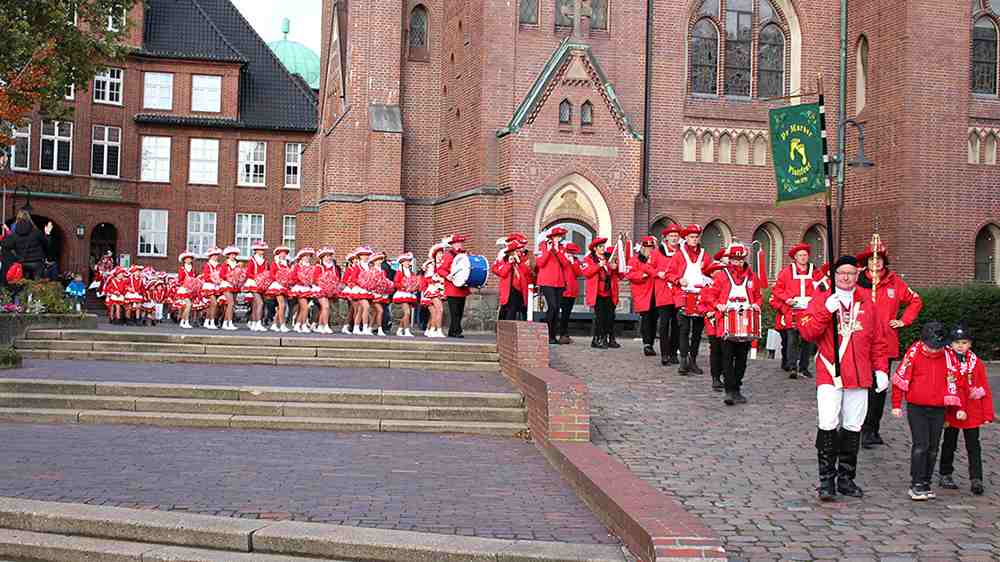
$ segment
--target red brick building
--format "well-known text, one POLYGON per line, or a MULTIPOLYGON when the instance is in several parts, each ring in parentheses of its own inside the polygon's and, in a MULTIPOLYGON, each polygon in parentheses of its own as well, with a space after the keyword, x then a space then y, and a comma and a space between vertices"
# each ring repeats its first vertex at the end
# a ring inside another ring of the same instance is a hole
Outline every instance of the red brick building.
POLYGON ((290 75, 229 0, 149 0, 138 2, 129 14, 128 44, 135 48, 130 56, 95 77, 87 91, 67 92, 67 103, 74 107, 73 121, 52 122, 37 114, 18 131, 12 160, 17 188, 4 210, 8 222, 16 209, 29 205, 39 225, 50 219, 55 225, 53 250, 64 270, 84 272, 90 260, 109 249, 136 262, 174 271, 178 254, 188 249, 202 255, 211 246, 239 245, 248 256, 250 244, 257 239, 294 244, 301 189, 308 176, 302 156, 316 132, 316 96, 300 78, 290 75))
MULTIPOLYGON (((473 248, 492 257, 495 238, 513 229, 535 234, 556 224, 566 225, 580 239, 626 232, 641 235, 669 221, 704 225, 708 247, 730 239, 757 240, 769 250, 772 271, 782 264, 786 248, 802 240, 823 248, 826 236, 821 202, 802 202, 775 209, 767 109, 800 100, 764 101, 769 98, 815 92, 816 75, 824 75, 831 146, 836 146, 840 23, 837 3, 794 0, 690 0, 652 3, 649 73, 647 69, 647 1, 585 0, 578 33, 574 34, 573 0, 408 0, 402 4, 378 0, 324 1, 320 129, 306 159, 307 173, 299 235, 305 241, 335 240, 343 248, 365 241, 393 250, 424 251, 437 237, 460 230, 473 236, 473 248), (648 126, 645 113, 647 87, 650 95, 648 126)), ((878 223, 898 270, 917 286, 1000 278, 1000 171, 995 167, 1000 108, 996 85, 998 2, 951 3, 911 0, 902 11, 896 2, 851 0, 848 37, 847 115, 867 127, 866 155, 877 167, 847 170, 843 229, 844 251, 860 250, 878 223)), ((848 159, 856 152, 853 131, 848 142, 848 159)))

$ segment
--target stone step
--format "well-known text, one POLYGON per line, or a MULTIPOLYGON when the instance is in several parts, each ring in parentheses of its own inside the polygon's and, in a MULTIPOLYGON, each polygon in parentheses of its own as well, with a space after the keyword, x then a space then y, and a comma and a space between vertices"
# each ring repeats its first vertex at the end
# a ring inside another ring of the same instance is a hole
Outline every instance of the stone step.
POLYGON ((498 361, 498 353, 458 351, 383 349, 364 349, 276 346, 248 346, 130 341, 18 339, 14 344, 17 349, 35 351, 49 350, 58 351, 158 353, 201 355, 229 355, 243 357, 325 358, 436 361, 462 361, 493 362, 498 361))
POLYGON ((78 410, 104 410, 161 413, 194 414, 224 414, 240 416, 352 419, 495 422, 523 423, 526 415, 524 409, 514 408, 463 407, 439 407, 369 404, 332 404, 204 399, 136 397, 132 396, 91 396, 50 394, 0 393, 0 407, 11 408, 78 410))
POLYGON ((184 398, 208 400, 226 400, 303 403, 350 404, 379 404, 401 406, 515 408, 523 408, 523 397, 517 393, 392 390, 370 389, 251 386, 199 385, 122 382, 101 382, 41 379, 0 378, 0 393, 79 395, 148 398, 184 398))
POLYGON ((1 407, 0 412, 0 422, 28 423, 103 424, 144 425, 163 427, 213 428, 327 431, 402 432, 454 433, 511 437, 523 435, 527 428, 526 423, 468 421, 402 420, 370 418, 340 418, 273 416, 121 411, 111 410, 87 410, 1 407))
POLYGON ((465 372, 499 372, 499 364, 495 361, 419 361, 400 359, 341 358, 333 357, 288 357, 165 353, 118 352, 44 350, 25 350, 19 351, 25 359, 110 361, 173 363, 266 365, 332 368, 363 368, 404 369, 465 372))
POLYGON ((27 331, 26 339, 85 341, 101 341, 243 346, 270 347, 308 347, 332 349, 370 349, 459 352, 472 353, 497 353, 496 343, 446 339, 353 336, 335 335, 271 335, 253 336, 244 331, 233 333, 207 333, 203 331, 194 331, 180 334, 137 328, 134 330, 74 330, 40 329, 27 331))

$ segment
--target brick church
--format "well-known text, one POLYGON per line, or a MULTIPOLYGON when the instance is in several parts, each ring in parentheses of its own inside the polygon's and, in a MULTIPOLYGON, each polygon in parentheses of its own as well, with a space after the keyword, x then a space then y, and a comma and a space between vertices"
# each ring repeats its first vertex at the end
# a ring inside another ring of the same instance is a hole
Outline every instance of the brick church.
MULTIPOLYGON (((832 147, 836 147, 840 24, 838 3, 797 0, 685 0, 681 2, 582 0, 405 0, 324 0, 318 131, 306 153, 307 174, 299 216, 300 238, 347 248, 364 241, 392 251, 423 252, 438 237, 454 232, 471 234, 473 250, 493 257, 495 239, 514 229, 533 235, 560 223, 577 239, 658 231, 668 222, 705 226, 705 245, 714 248, 731 239, 756 240, 768 251, 772 273, 782 264, 787 247, 804 240, 822 252, 827 235, 822 202, 806 201, 776 208, 768 138, 768 108, 815 99, 816 76, 824 75, 832 147)), ((890 250, 894 267, 916 286, 1000 280, 1000 169, 996 168, 1000 113, 997 85, 997 31, 1000 1, 950 2, 908 0, 905 9, 881 0, 850 0, 847 38, 846 116, 865 127, 865 154, 876 166, 846 169, 842 233, 845 251, 859 251, 877 226, 890 250)), ((857 156, 854 126, 847 129, 847 160, 857 156)))

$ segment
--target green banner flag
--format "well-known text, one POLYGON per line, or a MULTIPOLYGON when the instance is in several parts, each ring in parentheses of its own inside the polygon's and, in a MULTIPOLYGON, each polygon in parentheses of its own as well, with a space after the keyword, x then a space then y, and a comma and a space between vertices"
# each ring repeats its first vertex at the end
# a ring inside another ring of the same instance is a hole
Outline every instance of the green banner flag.
POLYGON ((770 131, 772 150, 772 160, 776 178, 778 204, 825 193, 826 189, 823 164, 824 146, 822 135, 820 105, 815 103, 784 107, 770 110, 770 131))

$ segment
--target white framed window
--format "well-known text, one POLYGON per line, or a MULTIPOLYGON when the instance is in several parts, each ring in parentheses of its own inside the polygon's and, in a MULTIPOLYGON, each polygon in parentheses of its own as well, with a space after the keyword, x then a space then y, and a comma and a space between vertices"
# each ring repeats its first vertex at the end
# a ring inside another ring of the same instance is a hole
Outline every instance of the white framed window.
POLYGON ((121 146, 121 128, 94 124, 92 136, 92 161, 91 174, 95 176, 110 177, 119 177, 121 146))
POLYGON ((187 250, 200 257, 205 257, 209 249, 213 248, 216 244, 216 212, 189 211, 187 215, 187 250))
POLYGON ((285 175, 284 186, 287 188, 296 188, 301 186, 301 169, 302 151, 303 145, 300 143, 285 143, 285 175))
POLYGON ((96 75, 94 81, 94 102, 118 105, 122 105, 123 70, 118 68, 107 68, 96 75))
POLYGON ((75 84, 70 84, 66 87, 64 95, 64 100, 71 101, 75 100, 75 84))
POLYGON ((172 110, 173 79, 173 74, 165 73, 146 72, 144 75, 144 108, 164 110, 172 110))
POLYGON ((217 113, 221 111, 221 76, 192 75, 192 92, 191 107, 192 111, 207 112, 212 112, 217 113))
POLYGON ((238 145, 239 152, 238 167, 238 185, 247 186, 264 186, 266 183, 266 143, 262 141, 240 141, 238 145))
POLYGON ((68 174, 72 172, 73 123, 64 121, 43 121, 42 126, 40 160, 40 169, 44 171, 68 174))
POLYGON ((121 31, 124 27, 127 17, 127 12, 123 9, 120 15, 113 12, 109 13, 107 17, 107 30, 114 33, 121 31))
POLYGON ((251 255, 251 247, 253 243, 262 240, 264 236, 264 214, 236 214, 235 237, 236 245, 240 250, 240 255, 246 256, 251 255))
POLYGON ((15 170, 28 170, 30 160, 31 124, 21 127, 15 127, 13 131, 14 144, 11 148, 12 152, 10 158, 11 168, 15 170))
POLYGON ((146 182, 160 182, 165 183, 170 181, 171 137, 159 137, 147 136, 142 138, 140 180, 146 182))
POLYGON ((294 254, 296 245, 296 215, 283 215, 282 234, 282 245, 286 246, 290 248, 290 253, 294 254))
POLYGON ((219 139, 200 139, 190 138, 189 173, 188 184, 218 185, 218 171, 219 139))
POLYGON ((168 210, 139 209, 139 239, 138 256, 167 257, 168 217, 168 210))

